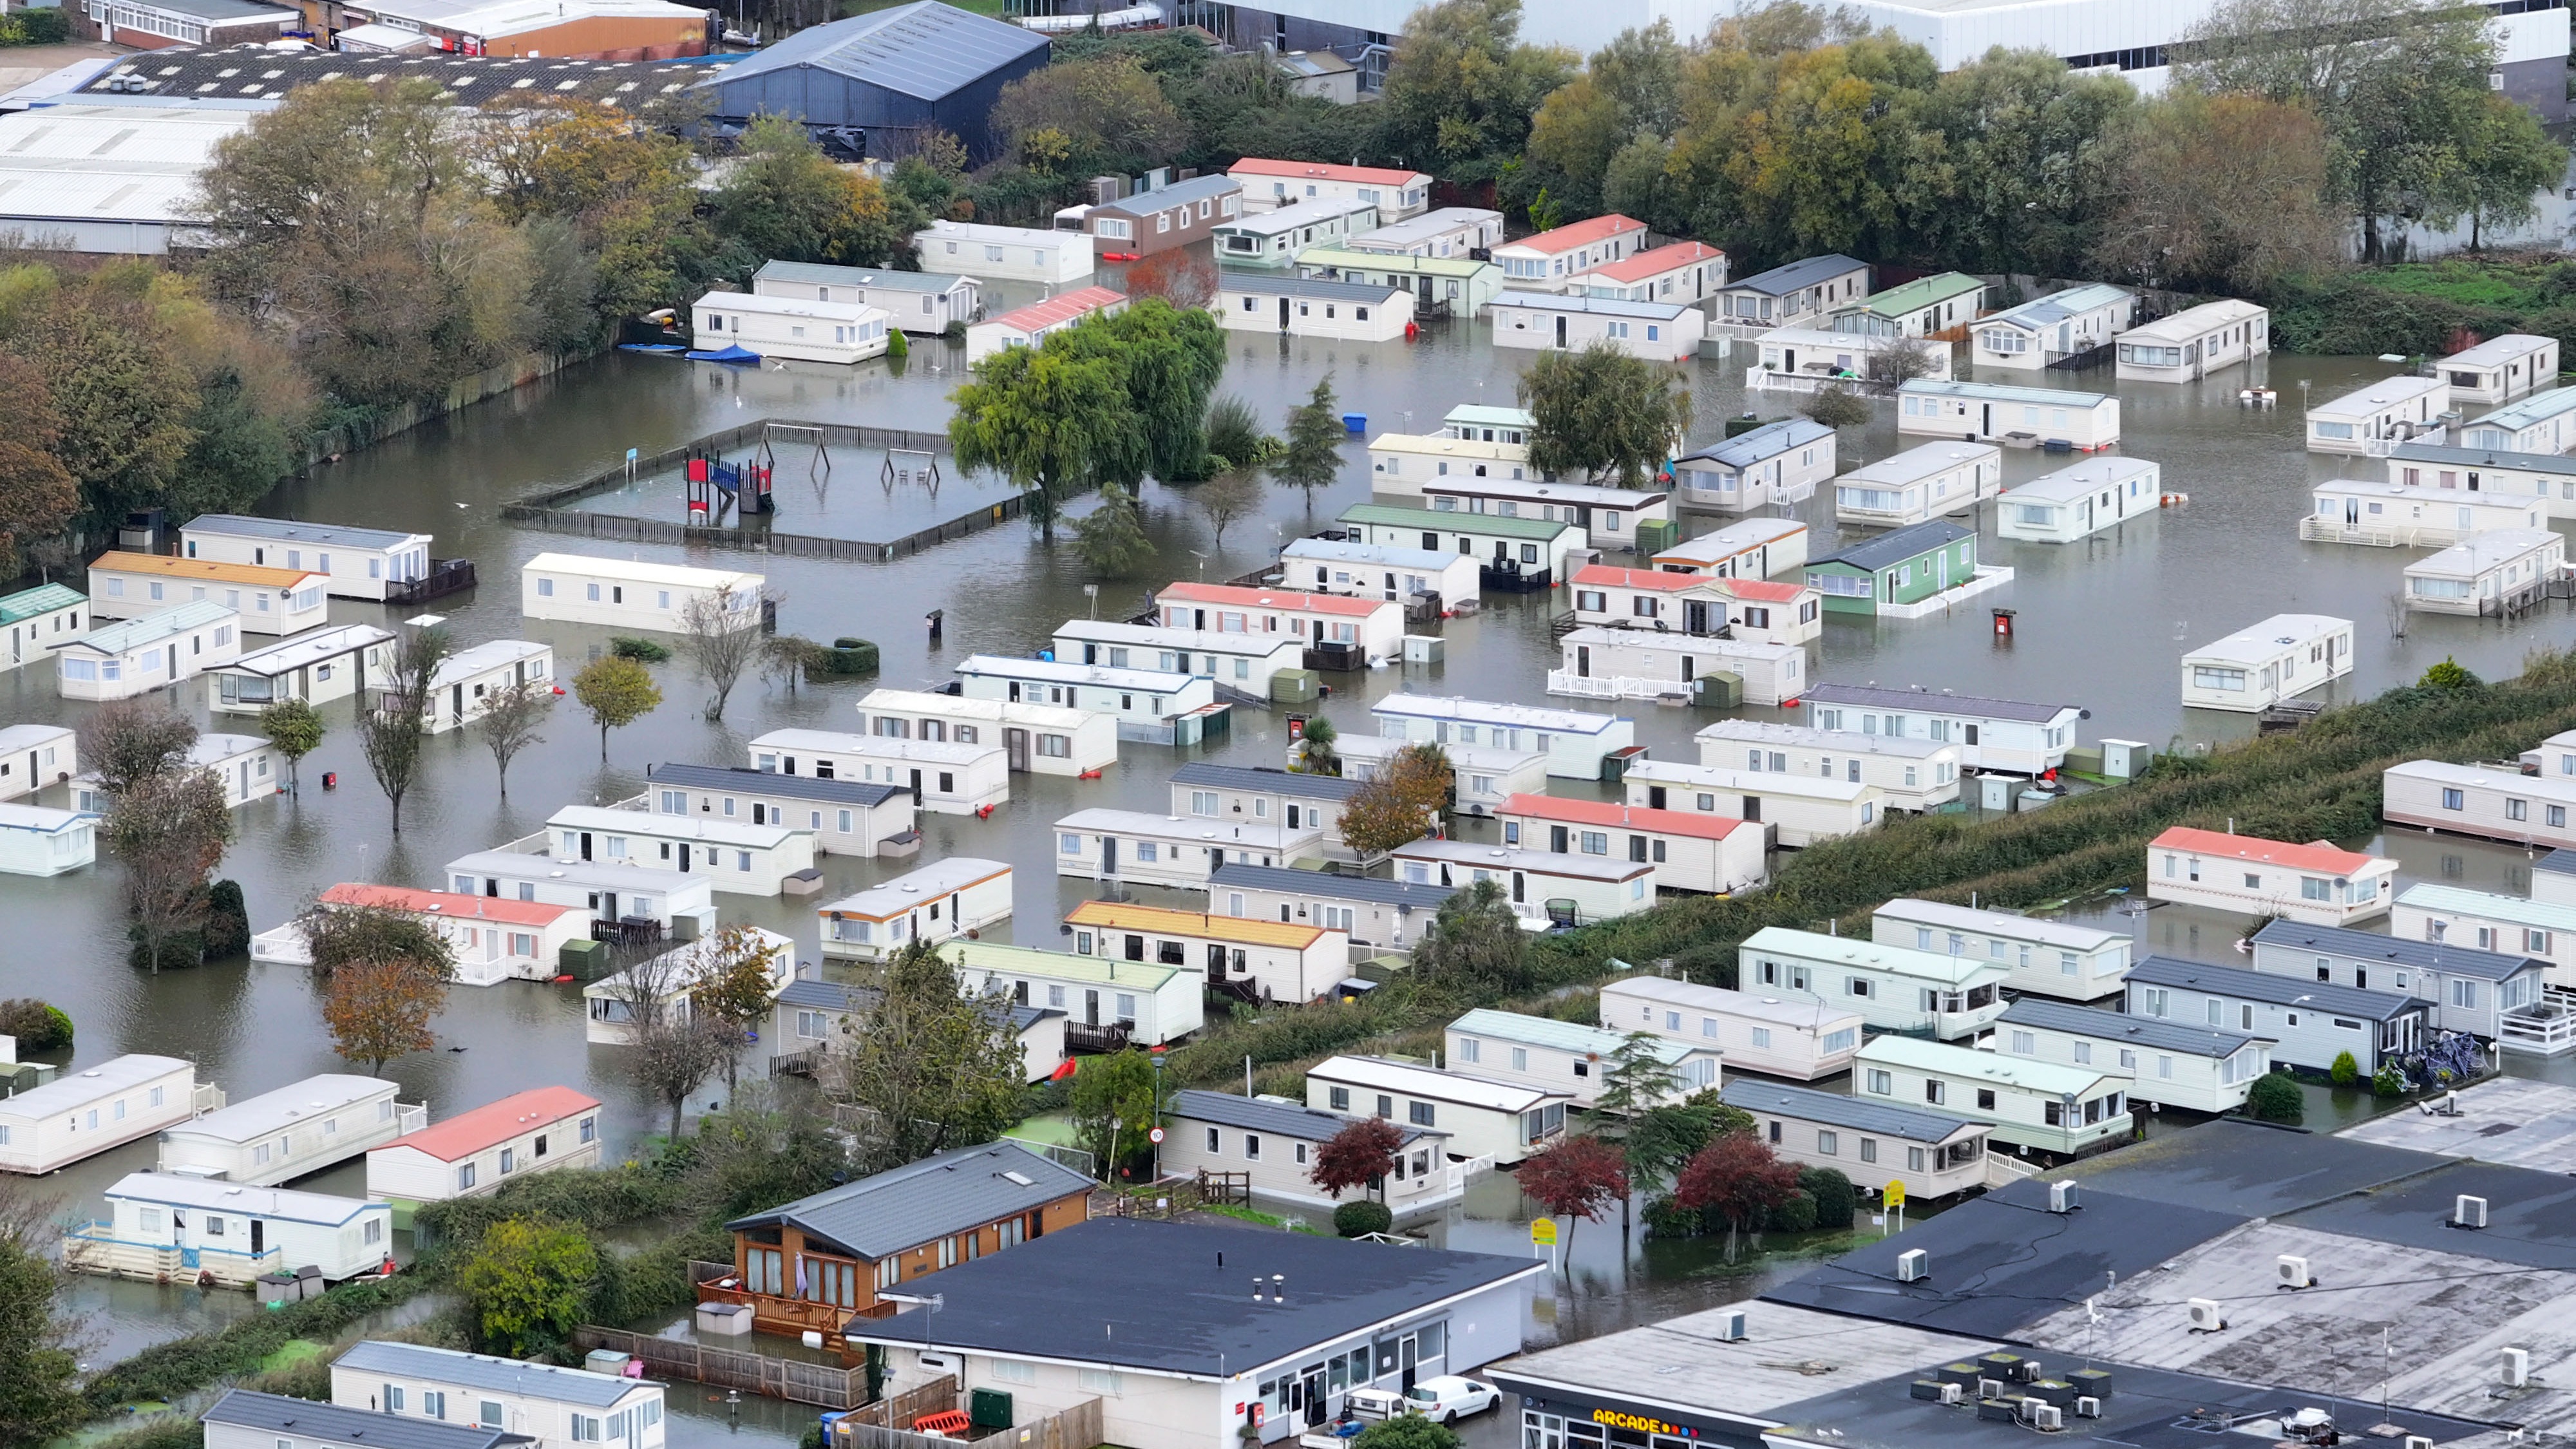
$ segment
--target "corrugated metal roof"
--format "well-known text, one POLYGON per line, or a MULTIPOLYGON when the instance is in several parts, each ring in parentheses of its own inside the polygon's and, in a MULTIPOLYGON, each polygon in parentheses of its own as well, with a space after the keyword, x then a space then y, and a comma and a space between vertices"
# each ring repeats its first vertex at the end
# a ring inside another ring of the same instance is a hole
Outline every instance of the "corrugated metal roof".
POLYGON ((474 1426, 382 1413, 307 1399, 232 1389, 199 1416, 206 1423, 237 1427, 270 1435, 313 1440, 323 1445, 363 1445, 370 1449, 498 1449, 537 1442, 530 1436, 474 1426))
MULTIPOLYGON (((354 1345, 335 1361, 335 1367, 498 1392, 537 1400, 600 1409, 609 1409, 640 1387, 662 1388, 660 1383, 409 1343, 367 1340, 354 1345)), ((372 1416, 390 1422, 400 1421, 397 1415, 372 1416)))
POLYGON ((2221 1059, 2262 1038, 2034 997, 2025 996, 2010 1004, 2000 1021, 2170 1052, 2221 1059))
POLYGON ((611 105, 632 104, 685 89, 708 75, 708 63, 632 62, 459 55, 435 51, 400 55, 335 52, 284 54, 244 45, 199 51, 167 49, 123 56, 79 87, 80 98, 130 114, 149 114, 152 108, 182 101, 220 108, 231 113, 272 108, 290 92, 305 85, 343 77, 424 78, 448 88, 452 99, 463 104, 512 89, 542 89, 551 96, 577 96, 611 105), (104 91, 111 77, 148 87, 141 93, 104 91))
POLYGON ((1941 1143, 1955 1136, 1980 1134, 1987 1130, 1984 1126, 1934 1112, 1805 1088, 1736 1078, 1723 1084, 1719 1098, 1728 1106, 1751 1112, 1767 1112, 1853 1131, 1868 1132, 1908 1141, 1941 1143))
POLYGON ((1093 1186, 1090 1179, 1016 1143, 1004 1141, 947 1152, 727 1223, 729 1232, 790 1223, 857 1256, 873 1261, 970 1228, 1030 1211, 1093 1186))
MULTIPOLYGON (((1173 1094, 1165 1111, 1172 1117, 1208 1122, 1290 1139, 1319 1142, 1329 1139, 1361 1118, 1291 1103, 1273 1102, 1204 1090, 1184 1089, 1173 1094)), ((1449 1134, 1393 1122, 1405 1144, 1426 1137, 1445 1137, 1449 1134)))
POLYGON ((739 790, 753 794, 873 807, 902 792, 902 786, 766 772, 744 767, 720 767, 665 763, 648 767, 647 778, 652 785, 715 790, 739 790))
POLYGON ((799 66, 809 66, 928 101, 937 101, 1050 44, 1046 37, 1005 22, 973 14, 935 0, 917 2, 821 25, 795 34, 699 82, 701 88, 718 87, 799 66))
POLYGON ((2134 984, 2185 988, 2223 997, 2284 1006, 2307 1005, 2320 1012, 2384 1021, 2423 1008, 2431 1003, 2409 995, 2271 975, 2248 969, 2207 964, 2151 955, 2133 964, 2127 979, 2134 984))

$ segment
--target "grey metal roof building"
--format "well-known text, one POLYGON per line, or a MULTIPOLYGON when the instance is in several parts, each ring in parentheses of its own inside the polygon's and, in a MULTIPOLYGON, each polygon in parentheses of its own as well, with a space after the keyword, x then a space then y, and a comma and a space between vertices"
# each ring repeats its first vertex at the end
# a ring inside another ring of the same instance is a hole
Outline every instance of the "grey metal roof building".
MULTIPOLYGON (((1182 1089, 1168 1098, 1167 1116, 1239 1128, 1281 1138, 1317 1142, 1328 1140, 1359 1119, 1317 1108, 1198 1089, 1182 1089)), ((1444 1138, 1450 1134, 1393 1122, 1403 1144, 1425 1138, 1444 1138)))
POLYGON ((1364 788, 1365 782, 1342 777, 1300 773, 1277 769, 1194 762, 1183 765, 1170 778, 1175 785, 1199 785, 1254 793, 1271 792, 1289 797, 1328 800, 1340 805, 1364 788))
POLYGON ((1725 290, 1746 290, 1780 296, 1837 277, 1866 265, 1855 259, 1839 254, 1804 259, 1729 282, 1725 290))
MULTIPOLYGON (((1359 282, 1302 277, 1282 272, 1223 269, 1219 281, 1219 292, 1245 293, 1319 300, 1378 304, 1405 288, 1359 282)), ((1163 196, 1164 192, 1153 192, 1147 196, 1163 196)))
POLYGON ((1940 1143, 1965 1130, 1983 1130, 1983 1125, 1948 1115, 1885 1102, 1776 1083, 1749 1081, 1739 1077, 1723 1084, 1719 1096, 1726 1105, 1747 1111, 1762 1111, 1906 1141, 1940 1143))
POLYGON ((1810 561, 1811 565, 1837 562, 1870 571, 1911 558, 1972 535, 1975 531, 1944 519, 1933 519, 1896 529, 1810 561))
POLYGON ((2126 980, 2136 984, 2187 988, 2230 998, 2282 1006, 2306 1004, 2323 1013, 2383 1021, 2424 1010, 2430 1003, 2412 995, 2302 980, 2244 969, 2205 964, 2151 954, 2133 964, 2126 980))
POLYGON ((1805 700, 1872 708, 1923 710, 1936 705, 1947 713, 1988 718, 2044 723, 2071 706, 2024 702, 1944 692, 1933 696, 1921 691, 1840 684, 1820 684, 1811 687, 1804 696, 1805 700))
POLYGON ((1090 1179, 1016 1143, 998 1142, 943 1153, 727 1223, 728 1232, 792 1223, 810 1239, 836 1246, 850 1256, 873 1261, 948 1235, 1030 1211, 1092 1186, 1090 1179))
POLYGON ((601 1409, 612 1408, 639 1385, 655 1382, 403 1342, 364 1340, 349 1349, 334 1361, 334 1367, 451 1384, 601 1409))
POLYGON ((1046 64, 1050 45, 1045 35, 932 0, 916 2, 824 24, 797 33, 702 80, 696 89, 709 99, 714 116, 735 122, 766 113, 792 117, 814 127, 925 134, 940 129, 956 135, 979 160, 991 156, 994 145, 989 115, 1002 87, 1046 64))
POLYGON ((1750 466, 1832 435, 1834 430, 1807 418, 1795 417, 1762 425, 1719 443, 1684 455, 1680 461, 1708 461, 1734 467, 1750 466))
POLYGON ((343 1449, 501 1449, 537 1443, 531 1436, 463 1423, 446 1423, 405 1415, 394 1415, 301 1398, 232 1389, 199 1416, 204 1423, 241 1429, 343 1449))
MULTIPOLYGON (((2500 981, 2531 970, 2545 970, 2547 963, 2537 958, 2479 951, 2441 943, 2406 939, 2355 929, 2303 924, 2275 917, 2251 937, 2259 955, 2266 946, 2305 952, 2351 961, 2413 967, 2448 974, 2500 981)), ((2555 869, 2544 860, 2538 868, 2555 869)))
POLYGON ((1211 886, 1295 893, 1325 898, 1395 906, 1412 906, 1425 911, 1434 911, 1457 890, 1452 887, 1279 867, 1229 863, 1217 867, 1211 877, 1211 886))
POLYGON ((844 1331, 851 1340, 1217 1377, 1237 1366, 1278 1362, 1466 1295, 1550 1271, 1546 1261, 1423 1247, 1401 1249, 1304 1233, 1267 1232, 1172 1222, 1103 1218, 942 1271, 928 1280, 942 1296, 940 1309, 884 1319, 854 1319, 844 1331), (1280 1278, 1285 1301, 1253 1300, 1244 1285, 1255 1275, 1280 1278), (1133 1285, 1135 1291, 1102 1292, 1112 1285, 1133 1285))
POLYGON ((869 806, 879 805, 907 788, 896 785, 767 772, 749 768, 664 763, 647 767, 647 779, 653 785, 714 790, 740 790, 761 795, 830 803, 869 806))
POLYGON ((2170 1054, 2225 1059, 2260 1038, 2026 995, 2010 1004, 2000 1021, 2118 1041, 2170 1054))
POLYGON ((2389 456, 2397 462, 2419 462, 2467 467, 2483 466, 2513 468, 2548 474, 2576 474, 2576 459, 2565 455, 2546 455, 2495 449, 2449 446, 2426 443, 2400 443, 2389 456))

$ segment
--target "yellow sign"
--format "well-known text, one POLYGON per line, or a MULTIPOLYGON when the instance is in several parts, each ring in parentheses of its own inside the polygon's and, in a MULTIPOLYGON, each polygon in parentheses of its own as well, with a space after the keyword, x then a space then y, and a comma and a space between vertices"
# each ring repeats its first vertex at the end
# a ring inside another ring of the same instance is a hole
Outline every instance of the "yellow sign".
POLYGON ((1906 1190, 1902 1180, 1891 1180, 1883 1189, 1883 1201, 1887 1207, 1902 1207, 1906 1200, 1906 1190))
POLYGON ((1551 1218, 1542 1217, 1534 1220, 1531 1225, 1530 1233, 1533 1246, 1554 1246, 1558 1241, 1558 1228, 1551 1218))
POLYGON ((1616 1410, 1601 1408, 1591 1412, 1594 1422, 1604 1425, 1653 1434, 1673 1436, 1694 1436, 1696 1431, 1652 1418, 1616 1410))

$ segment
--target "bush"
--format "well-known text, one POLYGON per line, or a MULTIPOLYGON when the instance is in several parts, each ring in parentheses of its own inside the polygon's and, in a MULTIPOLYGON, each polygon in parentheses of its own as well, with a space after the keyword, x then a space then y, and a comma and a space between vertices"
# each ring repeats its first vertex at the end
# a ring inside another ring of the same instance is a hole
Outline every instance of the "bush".
POLYGON ((616 657, 629 659, 648 664, 668 662, 674 657, 671 649, 655 641, 642 638, 620 636, 611 639, 611 653, 616 657))
POLYGON ((2479 677, 2446 655, 2444 660, 2428 668, 2419 681, 2418 688, 2437 690, 2462 690, 2479 688, 2482 683, 2479 677))
POLYGON ((900 328, 890 329, 887 354, 891 359, 900 360, 908 358, 910 349, 905 333, 900 328))
POLYGON ((1662 1194, 1649 1201, 1639 1215, 1651 1237, 1682 1239, 1700 1236, 1707 1230, 1702 1210, 1683 1207, 1671 1194, 1662 1194))
POLYGON ((1460 1438, 1454 1430, 1415 1414, 1406 1414, 1373 1423, 1352 1441, 1353 1449, 1459 1449, 1460 1438))
POLYGON ((952 341, 963 341, 967 332, 967 324, 962 320, 951 320, 942 330, 942 337, 952 341))
POLYGON ((2347 1088, 2355 1085, 2359 1077, 2358 1063, 2350 1051, 2344 1051, 2337 1055, 2330 1067, 2330 1078, 2334 1087, 2347 1088))
POLYGON ((265 1372, 243 1381, 239 1387, 258 1392, 323 1402, 331 1401, 331 1359, 327 1353, 316 1353, 286 1366, 265 1372))
POLYGON ((140 1400, 174 1400, 221 1380, 256 1373, 262 1363, 292 1340, 306 1338, 326 1341, 365 1318, 412 1297, 430 1286, 421 1277, 408 1274, 384 1281, 343 1284, 320 1297, 234 1321, 224 1327, 155 1345, 95 1375, 83 1391, 93 1416, 104 1416, 125 1403, 140 1400))
POLYGON ((1390 1231, 1394 1216, 1385 1205, 1364 1198, 1339 1204, 1335 1209, 1333 1219, 1336 1231, 1340 1236, 1348 1238, 1390 1231))
POLYGON ((821 1423, 819 1419, 807 1424, 799 1438, 798 1449, 825 1449, 827 1440, 821 1423))
POLYGON ((204 952, 209 957, 223 958, 238 955, 247 951, 251 935, 243 890, 237 882, 232 880, 217 880, 209 889, 209 912, 202 932, 204 952))
POLYGON ((834 640, 825 669, 830 674, 843 676, 875 673, 879 667, 879 648, 873 642, 850 636, 842 636, 834 640))
POLYGON ((74 1039, 73 1023, 64 1012, 41 1000, 29 997, 0 1001, 0 1033, 14 1037, 19 1052, 50 1051, 71 1046, 74 1039))
POLYGON ((2382 1098, 2394 1098, 2402 1095, 2405 1089, 2405 1079, 2393 1064, 2381 1068, 2373 1077, 2372 1084, 2375 1095, 2382 1098))
POLYGON ((1857 1194, 1850 1179, 1838 1169, 1809 1167, 1801 1169, 1799 1176, 1800 1188, 1814 1202, 1815 1227, 1833 1230, 1850 1230, 1857 1207, 1857 1194))
POLYGON ((1803 1188, 1793 1192, 1769 1212, 1767 1225, 1771 1230, 1794 1233, 1810 1231, 1818 1226, 1818 1204, 1803 1188))
POLYGON ((0 13, 0 47, 57 45, 65 43, 72 37, 67 13, 58 8, 38 9, 30 8, 0 13))
POLYGON ((2297 1123, 2304 1114, 2304 1094, 2295 1081, 2285 1074, 2275 1072, 2262 1076, 2250 1087, 2247 1102, 2248 1109, 2257 1119, 2297 1123))
POLYGON ((190 1414, 183 1412, 166 1412, 149 1416, 137 1427, 91 1442, 90 1449, 202 1449, 204 1438, 202 1425, 190 1414))

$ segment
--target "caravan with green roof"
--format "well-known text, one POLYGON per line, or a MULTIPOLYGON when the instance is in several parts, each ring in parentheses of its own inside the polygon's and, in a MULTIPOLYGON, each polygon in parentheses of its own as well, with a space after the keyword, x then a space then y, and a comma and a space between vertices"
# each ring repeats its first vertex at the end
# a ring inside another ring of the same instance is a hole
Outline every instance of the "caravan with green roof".
POLYGON ((1073 1045, 1097 1045, 1112 1035, 1125 1045, 1154 1046, 1186 1037, 1203 1026, 1203 974, 1186 962, 1083 955, 954 938, 937 948, 955 969, 961 992, 972 997, 999 998, 1017 1005, 1064 1011, 1073 1045))
POLYGON ((87 599, 77 591, 58 583, 50 583, 0 597, 0 630, 5 630, 5 645, 0 645, 0 671, 8 671, 45 658, 50 645, 79 635, 87 599))

